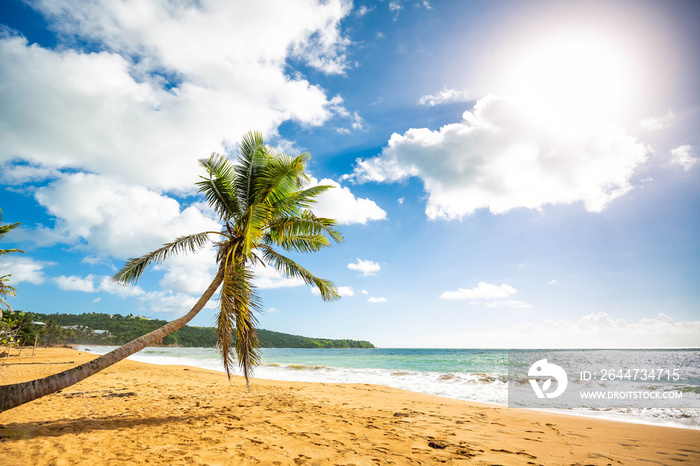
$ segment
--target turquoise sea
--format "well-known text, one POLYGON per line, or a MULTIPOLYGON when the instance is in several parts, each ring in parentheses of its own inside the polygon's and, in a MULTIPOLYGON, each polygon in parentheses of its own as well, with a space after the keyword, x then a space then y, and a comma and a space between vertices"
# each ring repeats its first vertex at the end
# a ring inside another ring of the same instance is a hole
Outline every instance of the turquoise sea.
MULTIPOLYGON (((358 383, 377 384, 422 393, 456 399, 502 405, 508 405, 509 351, 490 349, 323 349, 266 348, 262 350, 262 364, 255 369, 254 377, 273 380, 339 383, 358 383)), ((558 411, 577 415, 601 417, 626 421, 700 429, 700 410, 686 406, 681 403, 680 407, 672 409, 648 408, 620 408, 569 410, 558 411)), ((685 350, 635 350, 626 352, 625 357, 631 355, 637 360, 652 361, 655 368, 670 364, 681 367, 684 374, 690 374, 690 378, 682 380, 685 396, 694 399, 687 406, 700 406, 700 349, 685 350)), ((174 348, 150 347, 139 352, 128 359, 155 364, 186 365, 221 371, 223 367, 215 348, 174 348)), ((104 355, 114 347, 80 345, 78 349, 104 355)), ((584 350, 584 354, 589 355, 592 361, 608 355, 612 350, 584 350)))

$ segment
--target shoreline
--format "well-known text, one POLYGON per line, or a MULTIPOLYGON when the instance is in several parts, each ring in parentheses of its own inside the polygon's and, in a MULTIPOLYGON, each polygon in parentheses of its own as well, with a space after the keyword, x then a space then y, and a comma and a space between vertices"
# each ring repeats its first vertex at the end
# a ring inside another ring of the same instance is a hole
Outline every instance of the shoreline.
MULTIPOLYGON (((121 464, 125 463, 188 464, 275 463, 319 464, 438 463, 560 464, 582 462, 586 464, 632 464, 652 462, 682 464, 700 464, 700 431, 615 421, 468 402, 375 385, 359 384, 288 382, 252 379, 252 391, 247 393, 240 377, 232 377, 231 384, 224 373, 194 367, 157 365, 125 360, 62 391, 0 414, 0 434, 5 464, 121 464)), ((55 373, 95 358, 94 354, 67 349, 41 349, 35 357, 9 358, 0 368, 0 384, 16 383, 55 373)))
MULTIPOLYGON (((471 385, 460 385, 461 390, 456 391, 453 385, 434 385, 431 379, 426 385, 426 379, 420 379, 403 377, 397 378, 390 377, 395 372, 403 372, 405 369, 389 369, 385 367, 361 368, 367 366, 334 366, 331 361, 308 360, 301 364, 285 362, 273 362, 266 364, 264 355, 263 362, 255 373, 256 378, 274 381, 292 381, 316 383, 369 383, 406 390, 419 394, 435 395, 446 399, 487 404, 496 407, 508 407, 507 387, 480 389, 474 392, 467 390, 471 385), (283 370, 288 366, 296 370, 283 370), (386 374, 377 375, 377 370, 386 374), (319 368, 325 369, 319 372, 319 368)), ((545 412, 646 425, 669 427, 696 430, 700 430, 700 419, 696 410, 685 412, 681 410, 673 410, 673 414, 666 410, 659 413, 651 409, 632 412, 621 409, 604 410, 582 409, 577 410, 540 408, 540 411, 545 412)), ((201 359, 201 355, 192 357, 189 353, 164 355, 158 352, 149 355, 149 350, 157 350, 157 348, 146 348, 143 352, 132 356, 130 360, 160 365, 189 365, 224 373, 217 356, 215 363, 208 359, 201 359)), ((442 374, 443 368, 433 372, 416 372, 411 369, 406 369, 405 376, 413 372, 417 377, 430 376, 440 377, 453 374, 442 374)), ((76 345, 85 348, 92 347, 96 355, 107 351, 115 346, 76 345)), ((200 349, 215 351, 214 348, 195 348, 200 349)), ((302 359, 306 356, 298 355, 302 359)), ((279 350, 275 348, 267 350, 279 350)))

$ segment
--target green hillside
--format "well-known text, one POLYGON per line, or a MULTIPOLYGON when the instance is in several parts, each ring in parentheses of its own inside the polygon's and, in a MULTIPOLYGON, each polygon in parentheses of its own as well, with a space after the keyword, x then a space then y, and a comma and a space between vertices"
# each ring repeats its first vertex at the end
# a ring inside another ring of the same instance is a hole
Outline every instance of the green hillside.
MULTIPOLYGON (((20 336, 27 345, 33 345, 35 336, 39 335, 39 344, 86 344, 121 345, 164 325, 167 321, 130 315, 126 316, 96 313, 78 314, 43 314, 17 311, 13 314, 4 316, 3 320, 14 320, 16 325, 21 325, 20 336)), ((261 347, 318 348, 374 348, 369 341, 321 339, 293 335, 261 329, 258 334, 261 347)), ((216 343, 215 328, 209 327, 186 326, 162 339, 160 344, 166 346, 201 347, 214 347, 216 343)))

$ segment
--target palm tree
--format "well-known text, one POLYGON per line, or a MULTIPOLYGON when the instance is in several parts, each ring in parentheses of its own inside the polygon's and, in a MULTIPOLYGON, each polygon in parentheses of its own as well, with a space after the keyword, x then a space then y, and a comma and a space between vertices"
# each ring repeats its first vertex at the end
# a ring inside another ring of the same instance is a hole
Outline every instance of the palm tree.
POLYGON ((219 350, 229 378, 236 359, 242 370, 249 390, 251 370, 260 360, 256 330, 255 312, 260 309, 260 301, 253 284, 253 267, 257 264, 274 267, 288 277, 296 277, 317 288, 325 301, 340 297, 332 282, 317 277, 291 259, 278 252, 276 248, 294 252, 315 252, 331 244, 330 240, 342 242, 335 220, 317 217, 309 210, 318 196, 330 186, 309 186, 309 179, 303 169, 310 156, 305 153, 293 158, 264 145, 262 134, 250 132, 244 136, 236 164, 217 154, 199 161, 207 174, 196 184, 223 224, 220 231, 208 231, 180 237, 156 250, 137 258, 130 259, 113 278, 123 284, 134 284, 149 266, 180 252, 196 252, 206 246, 212 237, 216 237, 218 271, 213 281, 188 314, 103 356, 65 372, 34 381, 0 387, 0 412, 65 388, 123 359, 182 327, 200 311, 221 285, 219 309, 216 321, 219 350))
MULTIPOLYGON (((8 310, 12 313, 12 309, 8 302, 4 298, 11 296, 16 296, 16 289, 8 284, 10 274, 0 276, 0 303, 8 310)), ((2 240, 7 233, 16 228, 19 227, 20 223, 13 223, 15 224, 0 225, 0 240, 2 240)), ((5 254, 19 253, 23 253, 25 252, 18 249, 0 249, 0 258, 4 257, 5 254)), ((0 319, 2 319, 3 313, 3 306, 0 305, 0 319)), ((2 209, 0 209, 0 223, 2 223, 2 209)))

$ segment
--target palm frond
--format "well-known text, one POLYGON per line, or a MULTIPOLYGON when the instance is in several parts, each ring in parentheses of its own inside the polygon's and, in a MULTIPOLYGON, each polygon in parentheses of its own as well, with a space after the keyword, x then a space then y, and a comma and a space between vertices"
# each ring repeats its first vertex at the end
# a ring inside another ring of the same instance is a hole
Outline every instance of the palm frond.
MULTIPOLYGON (((326 236, 321 234, 314 235, 306 235, 286 236, 279 241, 274 242, 286 251, 304 253, 318 252, 324 248, 331 246, 330 242, 326 236)), ((262 241, 267 244, 269 244, 273 241, 267 241, 267 237, 262 241)))
MULTIPOLYGON (((12 308, 8 302, 4 299, 0 297, 0 302, 2 302, 10 313, 14 313, 13 309, 12 308)), ((0 317, 2 317, 2 313, 0 311, 0 317)))
MULTIPOLYGON (((11 223, 13 224, 0 225, 0 239, 2 239, 6 234, 20 226, 20 223, 11 223)), ((24 253, 24 251, 17 249, 0 249, 0 258, 7 254, 20 253, 24 253)), ((2 209, 0 209, 0 224, 3 218, 2 209)))
POLYGON ((182 252, 190 252, 194 253, 203 248, 207 244, 208 236, 213 232, 203 232, 201 233, 179 237, 173 241, 165 244, 160 248, 155 250, 140 257, 129 259, 125 264, 123 268, 113 276, 113 280, 123 284, 135 284, 143 273, 150 265, 160 263, 172 255, 182 252))
POLYGON ((12 296, 12 297, 16 296, 16 290, 14 287, 7 284, 4 282, 8 282, 11 274, 7 274, 0 277, 0 295, 7 296, 12 296))
POLYGON ((256 180, 266 164, 270 159, 267 149, 264 144, 263 138, 261 132, 249 132, 244 135, 240 148, 239 155, 235 169, 235 190, 239 198, 239 202, 243 209, 250 207, 255 201, 255 196, 256 180))
POLYGON ((275 200, 273 206, 277 216, 281 217, 286 216, 295 216, 300 215, 302 211, 310 209, 317 201, 317 196, 329 189, 333 188, 333 186, 327 185, 320 185, 298 190, 285 197, 275 200))
POLYGON ((241 210, 234 188, 234 167, 224 156, 214 153, 207 159, 200 159, 200 164, 206 171, 209 177, 200 177, 202 180, 196 183, 199 192, 204 194, 210 206, 216 211, 218 216, 224 223, 240 216, 241 210))
POLYGON ((307 153, 303 153, 294 158, 280 152, 268 162, 257 180, 257 202, 267 202, 274 205, 289 197, 309 183, 309 179, 304 170, 304 164, 311 158, 307 153))
POLYGON ((12 248, 14 249, 0 249, 0 258, 4 256, 6 254, 12 254, 19 253, 23 254, 26 253, 22 250, 12 248))
POLYGON ((337 227, 335 220, 321 217, 317 217, 310 211, 302 211, 299 216, 279 218, 272 223, 269 228, 269 238, 272 243, 283 247, 284 240, 300 236, 314 236, 322 234, 327 235, 337 243, 341 243, 343 238, 337 227))
POLYGON ((291 259, 285 256, 280 254, 270 247, 265 244, 260 246, 264 260, 281 272, 287 277, 302 279, 306 284, 315 286, 320 291, 322 298, 326 301, 331 301, 340 298, 337 289, 331 281, 317 277, 291 259))
MULTIPOLYGON (((221 305, 217 323, 218 346, 229 378, 232 370, 235 356, 246 380, 246 387, 250 390, 249 379, 252 375, 253 367, 260 363, 257 335, 255 328, 257 324, 255 313, 261 310, 259 299, 252 284, 253 278, 252 271, 241 262, 231 264, 227 262, 225 275, 221 295, 221 305)), ((235 261, 234 257, 228 257, 229 260, 235 261)))

